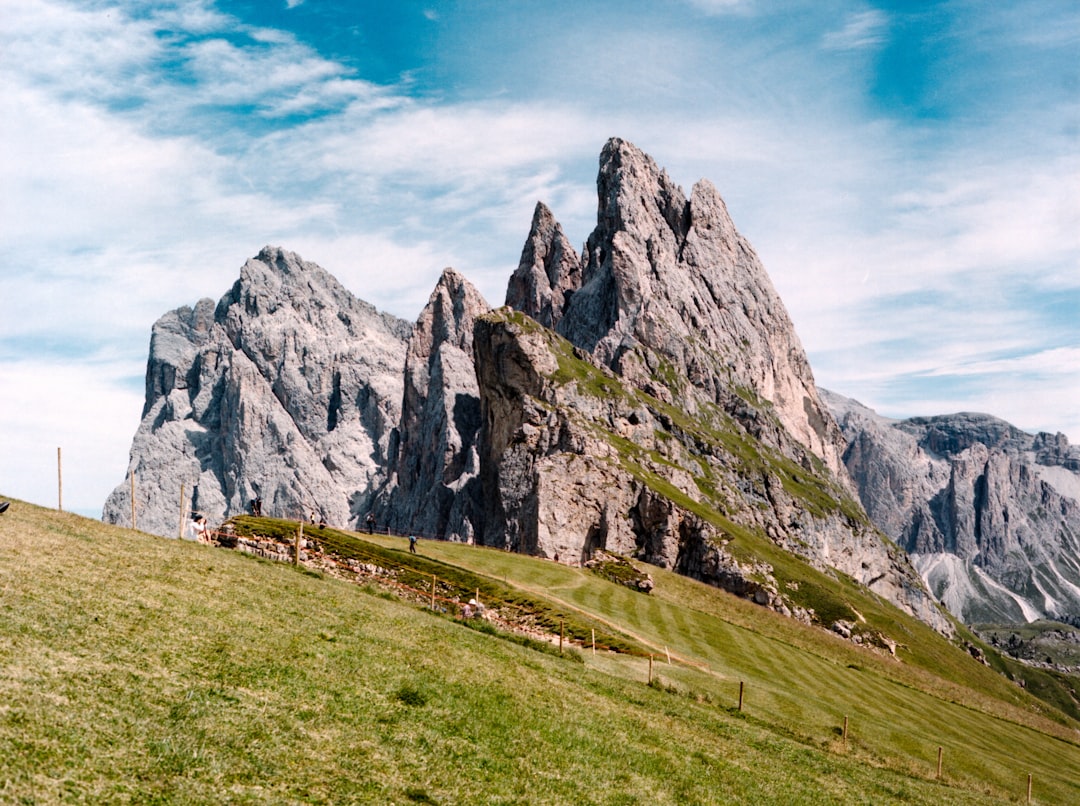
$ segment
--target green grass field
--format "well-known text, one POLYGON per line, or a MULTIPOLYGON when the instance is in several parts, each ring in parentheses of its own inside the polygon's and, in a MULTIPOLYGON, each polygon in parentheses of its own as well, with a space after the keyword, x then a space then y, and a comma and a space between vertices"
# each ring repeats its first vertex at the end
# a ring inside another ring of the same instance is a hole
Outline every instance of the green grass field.
MULTIPOLYGON (((650 568, 657 585, 652 595, 636 593, 578 569, 492 550, 421 541, 422 560, 507 592, 507 596, 623 640, 625 651, 592 653, 586 646, 563 658, 487 634, 388 594, 378 585, 359 585, 208 546, 163 539, 16 502, 0 523, 0 803, 637 804, 1024 803, 1031 774, 1034 803, 1080 803, 1080 725, 914 623, 899 624, 910 636, 898 659, 862 649, 691 581, 650 568), (937 747, 943 747, 943 773, 936 778, 937 747), (741 681, 745 707, 736 710, 741 681)), ((369 541, 409 562, 405 541, 383 537, 369 541)))

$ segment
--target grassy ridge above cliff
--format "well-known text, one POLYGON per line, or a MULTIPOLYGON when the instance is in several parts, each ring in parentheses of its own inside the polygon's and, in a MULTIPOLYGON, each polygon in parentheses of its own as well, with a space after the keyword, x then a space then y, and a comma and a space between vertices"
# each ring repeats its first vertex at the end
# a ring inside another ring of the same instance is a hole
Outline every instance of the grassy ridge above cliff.
MULTIPOLYGON (((17 503, 0 521, 0 802, 23 803, 815 803, 980 803, 1021 801, 1031 772, 1037 803, 1068 803, 1080 800, 1080 754, 1073 729, 1034 714, 1035 700, 1006 703, 974 673, 972 688, 850 645, 692 581, 659 572, 650 597, 555 563, 453 544, 421 543, 426 559, 499 581, 525 598, 544 596, 654 648, 654 685, 647 685, 648 660, 616 654, 584 652, 584 665, 503 641, 364 587, 220 549, 141 534, 17 503), (945 746, 942 780, 934 778, 937 745, 945 746), (745 710, 736 711, 739 680, 745 683, 745 710), (847 742, 840 735, 844 715, 851 720, 847 742)), ((404 541, 382 537, 381 548, 408 557, 404 541)))

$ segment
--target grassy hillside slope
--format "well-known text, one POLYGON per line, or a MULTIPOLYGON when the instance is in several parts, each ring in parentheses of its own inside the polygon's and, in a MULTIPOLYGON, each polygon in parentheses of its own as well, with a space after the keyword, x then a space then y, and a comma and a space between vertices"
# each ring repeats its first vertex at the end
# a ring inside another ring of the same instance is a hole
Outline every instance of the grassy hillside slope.
POLYGON ((1080 758, 1075 724, 943 643, 942 672, 863 651, 688 580, 656 572, 657 588, 650 597, 553 563, 451 544, 421 543, 422 554, 579 614, 657 652, 653 686, 646 685, 649 660, 629 654, 579 652, 577 660, 536 651, 465 627, 380 591, 207 546, 153 537, 16 502, 0 522, 0 803, 603 803, 1023 803, 1030 772, 1036 803, 1080 803, 1080 758), (942 780, 935 779, 937 745, 945 748, 942 780), (745 684, 744 711, 736 711, 739 681, 745 684))

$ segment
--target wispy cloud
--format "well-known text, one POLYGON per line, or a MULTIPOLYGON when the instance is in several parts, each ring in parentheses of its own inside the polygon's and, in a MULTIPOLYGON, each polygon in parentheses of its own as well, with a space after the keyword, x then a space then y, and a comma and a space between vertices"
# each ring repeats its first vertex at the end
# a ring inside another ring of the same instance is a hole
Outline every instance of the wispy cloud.
POLYGON ((755 4, 755 0, 686 0, 689 5, 706 14, 713 15, 730 13, 734 11, 743 11, 751 9, 755 4))
POLYGON ((881 45, 886 39, 889 18, 887 14, 877 9, 872 9, 849 15, 842 28, 827 32, 823 38, 824 48, 831 50, 860 50, 881 45))

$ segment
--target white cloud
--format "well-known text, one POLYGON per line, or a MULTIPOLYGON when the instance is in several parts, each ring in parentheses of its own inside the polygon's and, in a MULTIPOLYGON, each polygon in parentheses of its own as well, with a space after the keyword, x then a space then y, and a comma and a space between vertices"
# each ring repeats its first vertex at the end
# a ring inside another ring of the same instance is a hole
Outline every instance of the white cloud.
POLYGON ((889 20, 888 15, 876 8, 849 15, 844 25, 841 29, 826 33, 823 38, 823 46, 829 50, 860 50, 877 46, 885 42, 889 20))

